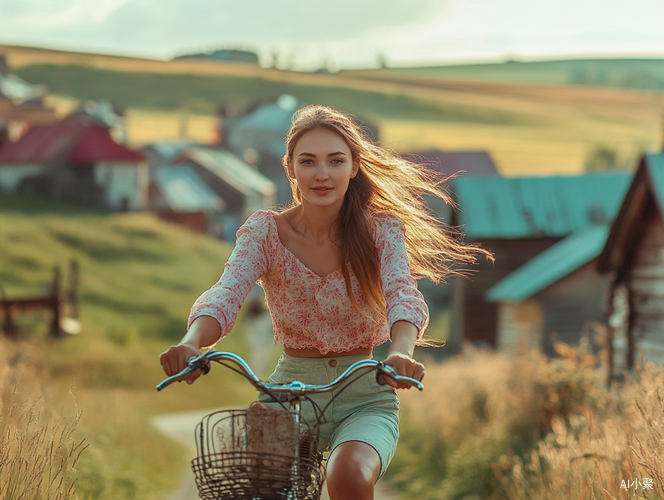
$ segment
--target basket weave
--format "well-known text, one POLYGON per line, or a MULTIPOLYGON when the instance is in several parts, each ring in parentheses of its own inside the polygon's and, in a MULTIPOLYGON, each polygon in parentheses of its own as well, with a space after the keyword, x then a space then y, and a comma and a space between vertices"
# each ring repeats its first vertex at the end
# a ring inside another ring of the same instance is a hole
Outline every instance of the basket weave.
POLYGON ((200 497, 205 500, 236 499, 261 499, 318 500, 325 477, 325 471, 317 444, 317 439, 306 422, 297 423, 295 414, 256 404, 245 410, 226 410, 209 414, 196 426, 198 454, 192 462, 200 497))

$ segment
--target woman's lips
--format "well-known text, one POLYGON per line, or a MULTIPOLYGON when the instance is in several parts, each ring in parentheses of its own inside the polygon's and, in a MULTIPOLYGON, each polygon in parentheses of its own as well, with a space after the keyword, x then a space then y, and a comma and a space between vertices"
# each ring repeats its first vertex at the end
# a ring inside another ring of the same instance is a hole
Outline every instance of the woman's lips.
POLYGON ((317 194, 320 195, 324 195, 332 191, 333 188, 331 187, 315 187, 311 189, 317 194))

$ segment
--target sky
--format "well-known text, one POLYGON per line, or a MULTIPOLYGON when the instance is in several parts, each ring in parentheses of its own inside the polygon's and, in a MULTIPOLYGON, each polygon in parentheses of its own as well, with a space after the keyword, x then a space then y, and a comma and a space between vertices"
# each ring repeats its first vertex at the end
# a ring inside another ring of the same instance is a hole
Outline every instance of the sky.
POLYGON ((244 48, 258 52, 261 64, 305 70, 316 69, 324 65, 333 69, 373 67, 381 57, 391 66, 431 65, 472 61, 528 60, 591 56, 627 56, 664 57, 664 0, 95 0, 0 0, 0 43, 166 59, 180 54, 209 51, 218 48, 244 48))

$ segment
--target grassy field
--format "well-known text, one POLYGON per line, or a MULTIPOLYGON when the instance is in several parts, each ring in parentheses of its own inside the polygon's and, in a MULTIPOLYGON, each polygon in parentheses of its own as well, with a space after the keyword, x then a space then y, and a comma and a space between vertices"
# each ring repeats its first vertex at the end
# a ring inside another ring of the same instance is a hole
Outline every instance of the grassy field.
MULTIPOLYGON (((177 385, 159 394, 153 389, 163 376, 157 355, 182 336, 189 307, 198 294, 217 280, 230 250, 227 245, 161 221, 148 214, 107 214, 35 198, 2 194, 0 200, 0 281, 8 297, 39 295, 47 291, 53 265, 65 265, 72 258, 78 259, 81 268, 80 299, 82 334, 55 341, 45 336, 49 318, 41 314, 16 314, 14 318, 22 330, 18 344, 0 340, 0 411, 6 418, 8 409, 15 407, 14 420, 0 422, 4 434, 14 428, 26 430, 31 437, 45 435, 62 425, 75 426, 72 438, 89 443, 76 465, 80 498, 99 500, 158 499, 167 490, 175 487, 184 466, 181 448, 157 433, 149 424, 149 415, 191 409, 247 404, 256 396, 249 386, 229 386, 223 382, 234 376, 218 369, 194 386, 177 385), (31 406, 41 414, 40 426, 31 430, 23 427, 31 406)), ((247 356, 241 319, 233 335, 220 347, 247 356)), ((5 470, 0 456, 0 476, 5 470)))
POLYGON ((585 85, 640 89, 664 89, 664 59, 620 59, 603 58, 599 59, 581 59, 559 60, 488 63, 419 67, 389 68, 366 71, 349 71, 344 73, 355 76, 360 75, 389 79, 408 78, 416 78, 436 80, 449 79, 514 83, 522 83, 542 85, 585 85))

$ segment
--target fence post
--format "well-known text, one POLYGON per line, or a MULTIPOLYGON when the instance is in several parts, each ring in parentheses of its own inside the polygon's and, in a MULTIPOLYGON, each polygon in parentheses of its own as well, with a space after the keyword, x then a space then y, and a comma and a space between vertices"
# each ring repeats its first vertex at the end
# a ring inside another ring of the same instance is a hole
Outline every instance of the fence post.
POLYGON ((3 306, 4 311, 4 315, 3 330, 6 336, 10 338, 15 338, 16 334, 11 316, 11 304, 8 300, 4 288, 0 282, 0 302, 3 306))
POLYGON ((69 307, 69 317, 76 319, 78 319, 79 315, 78 290, 79 280, 79 265, 77 259, 71 259, 69 263, 69 277, 68 288, 65 295, 67 303, 69 307))
POLYGON ((62 333, 60 327, 60 267, 55 265, 53 275, 53 281, 51 286, 50 297, 51 307, 53 312, 50 333, 51 337, 60 337, 62 333))

